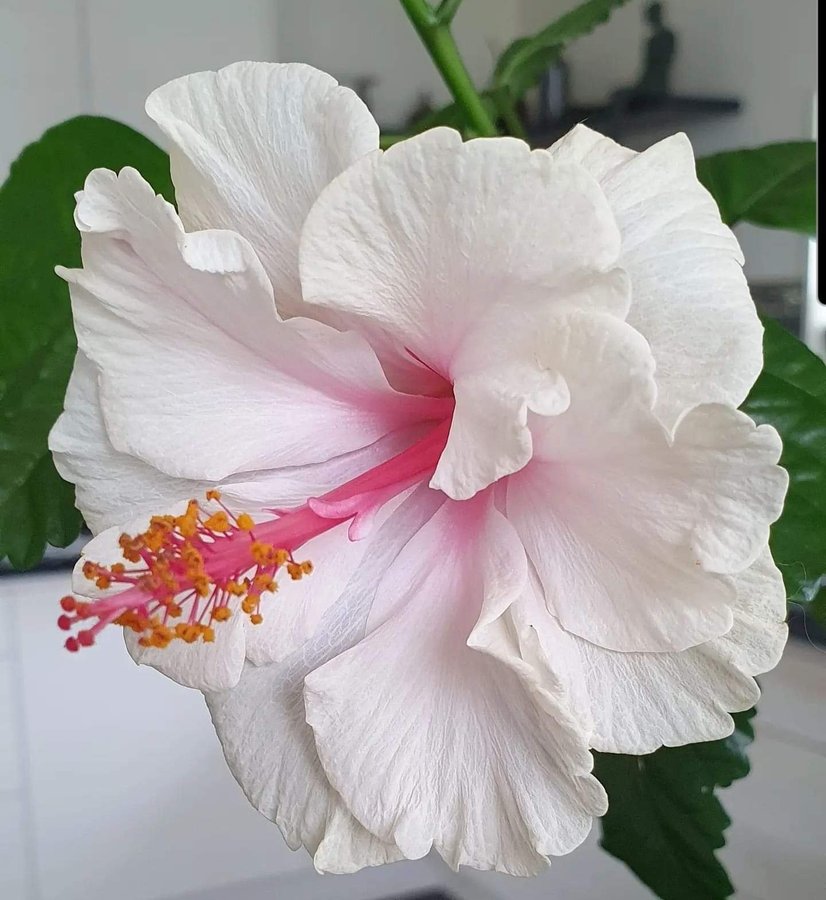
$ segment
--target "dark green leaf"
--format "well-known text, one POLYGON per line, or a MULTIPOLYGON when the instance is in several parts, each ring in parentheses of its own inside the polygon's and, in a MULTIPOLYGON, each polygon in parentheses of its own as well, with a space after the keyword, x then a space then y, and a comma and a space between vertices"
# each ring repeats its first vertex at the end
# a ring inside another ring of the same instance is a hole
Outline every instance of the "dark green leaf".
POLYGON ((764 369, 742 408, 756 421, 774 425, 783 437, 784 448, 781 463, 789 472, 790 486, 782 516, 772 529, 771 544, 774 556, 783 574, 789 598, 804 605, 817 618, 826 625, 826 592, 820 586, 826 582, 826 365, 800 341, 772 320, 765 320, 764 369))
POLYGON ((615 9, 625 4, 628 0, 588 0, 570 11, 559 19, 532 36, 517 39, 508 46, 497 61, 492 78, 492 87, 507 90, 514 101, 520 99, 540 78, 545 71, 559 58, 567 43, 589 33, 601 23, 607 20, 615 9))
POLYGON ((676 748, 663 748, 644 756, 596 754, 595 774, 606 789, 609 799, 609 810, 602 820, 602 847, 625 864, 663 900, 722 900, 733 893, 731 882, 715 854, 725 843, 724 832, 731 822, 713 791, 749 774, 749 763, 744 749, 753 741, 752 711, 734 715, 736 727, 732 736, 724 740, 702 743, 676 748))
POLYGON ((79 266, 79 238, 73 222, 74 192, 81 189, 88 171, 99 166, 117 170, 129 164, 137 168, 168 200, 173 198, 167 155, 144 136, 124 125, 105 118, 83 116, 58 125, 22 152, 0 190, 0 559, 7 555, 15 568, 30 568, 40 560, 46 543, 64 547, 78 536, 81 520, 73 505, 73 490, 56 475, 47 447, 47 434, 60 412, 76 346, 66 285, 54 273, 55 264, 79 266))
POLYGON ((731 226, 739 222, 750 222, 756 225, 789 230, 814 235, 816 228, 816 144, 812 141, 771 144, 756 148, 721 153, 697 160, 697 173, 700 180, 713 195, 718 204, 723 220, 731 226))

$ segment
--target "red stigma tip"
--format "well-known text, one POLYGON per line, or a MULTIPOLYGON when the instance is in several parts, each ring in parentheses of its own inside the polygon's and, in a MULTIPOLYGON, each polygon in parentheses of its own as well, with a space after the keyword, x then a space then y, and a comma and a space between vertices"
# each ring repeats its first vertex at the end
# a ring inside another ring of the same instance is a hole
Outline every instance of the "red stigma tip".
POLYGON ((66 615, 61 615, 57 620, 57 624, 60 629, 66 631, 71 629, 72 620, 66 615))
POLYGON ((73 612, 76 608, 77 602, 75 598, 67 595, 63 597, 60 601, 60 605, 62 609, 66 612, 73 612))
POLYGON ((79 649, 79 644, 77 639, 73 637, 69 637, 65 642, 65 648, 69 651, 73 653, 77 652, 79 649))
POLYGON ((94 634, 89 630, 82 630, 77 633, 77 640, 80 646, 87 647, 94 645, 94 634))

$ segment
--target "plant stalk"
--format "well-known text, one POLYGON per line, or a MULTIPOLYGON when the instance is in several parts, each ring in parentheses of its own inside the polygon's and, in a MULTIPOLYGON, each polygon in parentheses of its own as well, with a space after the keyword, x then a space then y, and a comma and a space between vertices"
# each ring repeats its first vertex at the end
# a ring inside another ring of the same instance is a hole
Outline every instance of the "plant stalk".
POLYGON ((468 124, 478 136, 497 136, 498 132, 473 83, 461 57, 450 29, 450 22, 458 7, 458 3, 443 4, 440 10, 447 13, 440 18, 439 11, 435 10, 427 0, 399 0, 456 102, 464 112, 468 124))

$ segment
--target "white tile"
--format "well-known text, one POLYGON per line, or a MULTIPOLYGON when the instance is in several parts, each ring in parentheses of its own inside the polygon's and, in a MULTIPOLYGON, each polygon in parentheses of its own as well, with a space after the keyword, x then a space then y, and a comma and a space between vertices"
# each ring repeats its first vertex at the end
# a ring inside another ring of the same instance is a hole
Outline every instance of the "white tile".
POLYGON ((0 660, 0 796, 16 791, 21 787, 21 782, 19 740, 21 736, 18 724, 18 714, 15 693, 15 671, 11 659, 0 660))
POLYGON ((342 875, 321 875, 314 871, 290 874, 281 878, 252 880, 233 885, 230 895, 226 889, 216 888, 182 896, 179 900, 283 900, 385 900, 398 898, 402 900, 409 895, 440 888, 450 890, 450 895, 458 900, 489 900, 477 892, 470 894, 461 891, 464 884, 432 855, 416 861, 403 861, 380 867, 364 869, 354 874, 342 875))
POLYGON ((244 881, 312 869, 306 852, 291 853, 276 828, 250 806, 227 769, 201 694, 180 687, 151 669, 136 667, 126 653, 121 635, 114 631, 89 650, 72 656, 62 648, 62 636, 54 624, 58 598, 67 591, 69 573, 44 573, 26 577, 26 602, 19 604, 18 630, 37 855, 43 900, 158 900, 244 881))
POLYGON ((13 652, 12 636, 15 630, 7 624, 13 620, 15 613, 17 598, 19 591, 16 586, 19 580, 18 576, 0 574, 0 620, 5 626, 0 628, 0 660, 4 660, 10 657, 13 652))
POLYGON ((26 900, 30 895, 27 882, 28 878, 23 807, 20 797, 0 795, 0 896, 5 900, 26 900))
POLYGON ((794 734, 800 735, 811 750, 818 745, 826 752, 826 716, 824 712, 824 698, 826 694, 826 651, 814 647, 795 637, 789 641, 781 661, 775 670, 760 677, 762 696, 758 706, 760 721, 779 731, 766 730, 779 738, 785 734, 791 739, 794 734))
POLYGON ((752 763, 751 774, 720 794, 733 823, 728 833, 728 843, 721 856, 735 885, 741 890, 761 900, 815 900, 826 895, 826 757, 760 733, 759 717, 756 721, 757 737, 749 752, 752 763))

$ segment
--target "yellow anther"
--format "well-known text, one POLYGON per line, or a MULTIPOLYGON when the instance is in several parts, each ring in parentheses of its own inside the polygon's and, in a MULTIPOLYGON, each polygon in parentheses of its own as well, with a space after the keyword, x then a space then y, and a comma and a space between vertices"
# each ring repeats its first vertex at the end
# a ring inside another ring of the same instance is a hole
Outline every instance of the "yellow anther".
POLYGON ((254 522, 251 516, 246 513, 242 513, 236 518, 238 528, 245 531, 251 531, 254 527, 254 522))
POLYGON ((260 625, 263 621, 263 615, 257 613, 250 616, 250 620, 253 625, 260 625))
POLYGON ((313 563, 309 560, 305 560, 300 564, 304 574, 311 574, 313 570, 313 563))
POLYGON ((141 560, 140 550, 144 547, 142 536, 132 537, 125 533, 120 535, 119 540, 119 545, 123 556, 127 561, 136 563, 141 560))
POLYGON ((286 568, 289 575, 292 580, 300 580, 304 573, 301 564, 292 562, 287 564, 286 568))
POLYGON ((249 615, 256 611, 260 599, 259 595, 251 594, 244 598, 241 604, 241 608, 243 612, 249 615))
POLYGON ((196 624, 185 623, 181 623, 175 626, 175 636, 183 640, 187 643, 194 643, 200 635, 200 626, 196 624))
POLYGON ((212 618, 217 621, 222 622, 227 621, 231 617, 232 613, 230 609, 226 606, 219 606, 212 612, 212 618))
POLYGON ((254 541, 250 547, 250 553, 253 560, 260 566, 274 566, 278 565, 279 552, 272 545, 258 541, 254 541))
POLYGON ((265 573, 262 573, 255 576, 253 580, 253 586, 258 593, 269 592, 276 590, 277 586, 275 580, 269 575, 265 573))
POLYGON ((204 527, 214 532, 224 533, 230 529, 230 525, 227 513, 223 511, 218 511, 207 518, 204 523, 204 527))
POLYGON ((220 500, 221 496, 221 492, 216 489, 209 489, 205 494, 205 498, 209 501, 216 501, 220 500))

